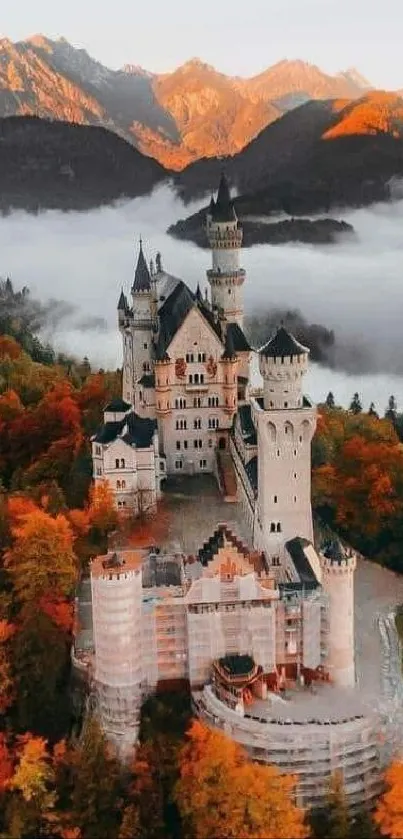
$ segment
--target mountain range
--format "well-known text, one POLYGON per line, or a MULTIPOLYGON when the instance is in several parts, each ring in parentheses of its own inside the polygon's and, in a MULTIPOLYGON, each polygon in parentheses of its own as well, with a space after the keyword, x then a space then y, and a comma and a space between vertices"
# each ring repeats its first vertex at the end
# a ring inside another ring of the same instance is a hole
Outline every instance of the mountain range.
POLYGON ((29 115, 109 128, 134 145, 145 155, 153 157, 169 170, 180 170, 201 158, 233 155, 239 152, 266 127, 292 108, 311 100, 351 100, 360 97, 372 87, 354 68, 333 76, 325 74, 317 67, 302 61, 281 61, 249 79, 227 76, 195 57, 169 74, 154 74, 136 66, 128 65, 119 70, 110 69, 91 57, 85 50, 75 48, 64 39, 52 40, 42 35, 37 35, 15 44, 6 38, 0 39, 0 116, 29 115))

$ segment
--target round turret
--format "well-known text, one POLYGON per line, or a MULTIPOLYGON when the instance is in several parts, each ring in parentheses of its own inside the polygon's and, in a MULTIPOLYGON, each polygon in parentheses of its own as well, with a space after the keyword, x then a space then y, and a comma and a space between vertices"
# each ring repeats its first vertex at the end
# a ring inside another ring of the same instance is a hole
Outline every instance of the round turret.
POLYGON ((259 351, 259 368, 263 379, 264 399, 264 410, 293 409, 303 407, 302 380, 308 369, 309 349, 300 344, 284 327, 280 327, 272 339, 259 351))
POLYGON ((328 652, 326 665, 333 682, 341 687, 353 687, 355 683, 354 628, 354 574, 356 567, 356 555, 352 552, 348 553, 343 550, 338 541, 327 546, 321 556, 322 578, 322 585, 328 597, 328 633, 327 644, 328 652))

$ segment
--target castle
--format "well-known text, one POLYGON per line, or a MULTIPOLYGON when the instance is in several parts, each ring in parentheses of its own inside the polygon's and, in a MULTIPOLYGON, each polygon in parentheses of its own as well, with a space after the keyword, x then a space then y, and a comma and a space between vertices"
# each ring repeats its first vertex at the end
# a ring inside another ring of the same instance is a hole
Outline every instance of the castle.
POLYGON ((311 505, 311 442, 316 426, 316 408, 302 392, 310 352, 281 325, 257 354, 263 386, 259 392, 250 387, 251 348, 243 332, 242 288, 246 273, 240 266, 242 232, 224 175, 207 213, 206 230, 212 252, 212 268, 206 272, 212 299, 163 271, 160 257, 149 267, 140 248, 129 304, 123 290, 117 308, 123 343, 123 394, 105 408, 104 423, 92 440, 94 480, 109 480, 119 508, 131 513, 155 509, 167 476, 216 472, 221 456, 230 460, 250 539, 246 545, 226 524, 219 524, 194 557, 157 549, 116 551, 92 561, 91 578, 93 638, 85 659, 90 661, 102 725, 124 756, 137 740, 141 701, 165 683, 184 679, 190 684, 195 712, 243 743, 254 759, 272 762, 299 775, 298 795, 302 804, 323 802, 328 778, 337 767, 343 771, 350 804, 371 801, 379 789, 379 758, 374 725, 360 706, 354 686, 354 584, 355 556, 333 540, 315 546, 311 505), (307 685, 316 687, 309 695, 307 685))

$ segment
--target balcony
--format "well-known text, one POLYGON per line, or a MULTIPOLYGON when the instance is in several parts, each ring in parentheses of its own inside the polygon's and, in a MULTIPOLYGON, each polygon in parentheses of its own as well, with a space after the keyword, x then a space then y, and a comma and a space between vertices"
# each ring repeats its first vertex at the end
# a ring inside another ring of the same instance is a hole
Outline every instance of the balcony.
POLYGON ((189 383, 191 382, 186 382, 185 385, 185 391, 190 393, 201 392, 207 392, 209 388, 209 384, 205 382, 199 383, 201 382, 196 382, 189 383))

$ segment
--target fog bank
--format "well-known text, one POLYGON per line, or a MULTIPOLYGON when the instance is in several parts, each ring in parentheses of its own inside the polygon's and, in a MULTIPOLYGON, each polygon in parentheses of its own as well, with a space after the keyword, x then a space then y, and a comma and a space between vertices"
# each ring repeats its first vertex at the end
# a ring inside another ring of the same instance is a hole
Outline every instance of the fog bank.
MULTIPOLYGON (((182 278, 193 288, 205 284, 205 271, 209 266, 209 254, 188 243, 172 239, 165 232, 170 223, 196 210, 197 204, 185 207, 167 187, 161 187, 149 197, 82 214, 49 212, 36 216, 19 213, 0 219, 0 276, 10 276, 16 288, 27 285, 34 296, 45 302, 54 299, 64 304, 50 307, 57 315, 48 322, 44 335, 57 346, 79 356, 88 355, 97 365, 114 366, 120 363, 120 341, 117 329, 116 304, 122 286, 129 291, 133 276, 138 239, 141 235, 148 258, 161 251, 165 270, 182 278)), ((340 359, 335 359, 336 365, 349 366, 348 355, 358 356, 358 349, 371 373, 367 376, 347 376, 338 372, 316 368, 308 385, 314 399, 323 398, 331 388, 340 402, 348 401, 354 390, 359 390, 366 404, 373 399, 381 410, 392 392, 403 402, 403 379, 390 375, 403 373, 401 322, 403 307, 403 200, 395 203, 339 214, 357 230, 355 240, 346 239, 335 246, 321 247, 296 244, 281 246, 257 246, 242 252, 242 261, 247 273, 244 289, 246 310, 269 311, 271 306, 299 309, 305 318, 335 331, 340 359)))

